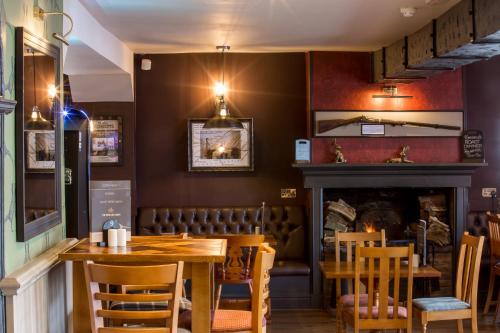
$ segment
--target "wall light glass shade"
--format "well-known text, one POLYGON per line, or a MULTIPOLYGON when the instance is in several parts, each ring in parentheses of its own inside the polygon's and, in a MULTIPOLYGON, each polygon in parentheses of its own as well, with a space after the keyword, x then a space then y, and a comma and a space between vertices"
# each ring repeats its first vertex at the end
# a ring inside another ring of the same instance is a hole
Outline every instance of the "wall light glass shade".
POLYGON ((205 129, 225 128, 240 129, 244 129, 243 124, 239 120, 234 118, 230 116, 228 108, 222 97, 218 103, 217 107, 217 111, 215 116, 206 121, 203 127, 205 129))

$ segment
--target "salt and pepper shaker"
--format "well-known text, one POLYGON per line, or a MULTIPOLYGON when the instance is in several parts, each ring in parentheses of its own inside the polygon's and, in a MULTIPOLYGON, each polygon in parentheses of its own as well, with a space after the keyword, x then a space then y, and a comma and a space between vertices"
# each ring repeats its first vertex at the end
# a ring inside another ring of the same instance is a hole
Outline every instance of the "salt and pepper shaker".
POLYGON ((127 234, 126 229, 122 228, 118 229, 117 228, 117 233, 118 237, 117 238, 117 243, 119 247, 125 247, 127 242, 127 234))
POLYGON ((118 244, 118 229, 109 229, 108 232, 108 247, 116 247, 118 244))

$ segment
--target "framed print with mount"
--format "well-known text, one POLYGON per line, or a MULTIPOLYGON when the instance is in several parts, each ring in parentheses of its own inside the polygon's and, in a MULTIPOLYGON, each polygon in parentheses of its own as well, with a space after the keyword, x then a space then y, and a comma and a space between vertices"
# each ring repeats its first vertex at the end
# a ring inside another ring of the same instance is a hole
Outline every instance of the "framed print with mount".
POLYGON ((253 119, 249 118, 239 118, 243 125, 243 129, 223 128, 204 129, 203 126, 208 119, 188 119, 188 170, 192 172, 197 171, 211 172, 224 171, 254 171, 253 150, 253 119))
POLYGON ((95 118, 93 117, 91 121, 91 153, 90 160, 93 165, 98 166, 114 166, 122 164, 123 154, 122 116, 102 116, 95 118))
POLYGON ((26 140, 26 172, 45 173, 53 173, 55 169, 56 156, 55 131, 53 130, 25 130, 26 140))

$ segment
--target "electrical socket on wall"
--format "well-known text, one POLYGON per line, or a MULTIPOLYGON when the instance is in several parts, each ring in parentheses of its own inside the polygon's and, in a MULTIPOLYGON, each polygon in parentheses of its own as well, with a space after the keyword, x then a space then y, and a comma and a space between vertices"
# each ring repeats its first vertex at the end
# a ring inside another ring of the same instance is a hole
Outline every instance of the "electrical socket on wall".
POLYGON ((482 197, 485 198, 490 198, 492 197, 492 193, 496 193, 497 191, 497 189, 495 188, 482 188, 482 197))
POLYGON ((281 198, 284 199, 289 199, 296 198, 296 189, 281 189, 281 198))

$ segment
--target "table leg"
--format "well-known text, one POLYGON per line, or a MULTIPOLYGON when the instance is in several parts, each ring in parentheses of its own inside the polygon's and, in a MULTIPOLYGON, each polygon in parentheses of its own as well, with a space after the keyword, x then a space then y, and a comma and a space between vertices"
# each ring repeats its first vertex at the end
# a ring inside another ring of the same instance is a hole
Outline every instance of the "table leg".
POLYGON ((90 333, 91 331, 90 313, 88 301, 87 291, 83 267, 83 262, 79 261, 74 261, 73 264, 73 333, 90 333))
POLYGON ((193 263, 192 266, 192 333, 209 333, 211 324, 210 313, 210 298, 211 294, 210 289, 210 263, 193 263))

